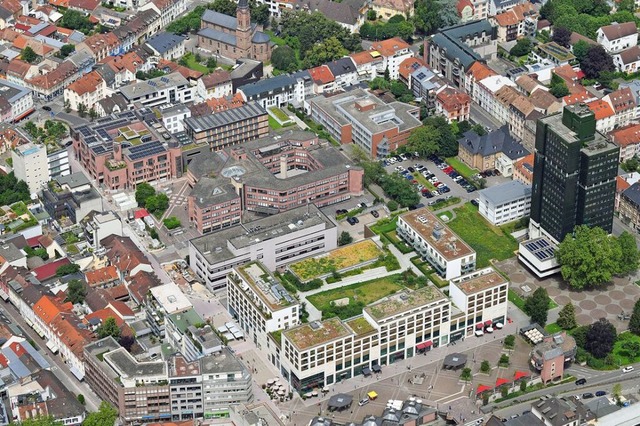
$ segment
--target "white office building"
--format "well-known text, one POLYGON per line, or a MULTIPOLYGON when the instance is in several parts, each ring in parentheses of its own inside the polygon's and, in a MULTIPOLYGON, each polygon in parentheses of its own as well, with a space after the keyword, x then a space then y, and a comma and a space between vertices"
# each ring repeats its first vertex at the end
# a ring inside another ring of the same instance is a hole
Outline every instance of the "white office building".
MULTIPOLYGON (((249 339, 254 342, 259 350, 267 347, 268 334, 280 330, 284 330, 299 325, 300 305, 260 262, 252 262, 246 265, 237 267, 229 273, 227 282, 228 302, 228 309, 232 316, 236 318, 249 339)), ((275 359, 269 360, 275 364, 275 359)))
POLYGON ((426 208, 422 208, 401 215, 398 219, 396 231, 398 236, 413 248, 420 256, 434 267, 437 273, 447 280, 455 278, 475 270, 476 258, 476 252, 462 240, 448 227, 426 208))
POLYGON ((138 103, 147 107, 154 107, 169 104, 184 103, 188 103, 194 100, 195 93, 195 89, 180 73, 173 73, 164 76, 124 86, 119 89, 126 100, 130 109, 134 109, 134 104, 138 103))
MULTIPOLYGON (((463 334, 468 337, 479 331, 491 331, 493 327, 501 328, 506 321, 508 305, 508 281, 493 268, 488 267, 460 277, 450 281, 449 292, 451 300, 462 313, 462 317, 457 318, 457 330, 464 330, 463 334)), ((452 319, 452 336, 454 327, 452 319)))
POLYGON ((312 203, 307 207, 301 207, 263 218, 238 226, 224 229, 191 240, 189 244, 190 267, 212 291, 226 288, 226 277, 233 267, 257 260, 261 261, 268 270, 273 271, 278 267, 308 257, 324 253, 337 247, 337 226, 312 203))
POLYGON ((12 158, 15 177, 26 182, 32 195, 37 193, 50 181, 47 153, 45 145, 37 145, 32 143, 28 143, 19 146, 12 151, 12 158))
POLYGON ((493 225, 500 225, 529 216, 531 205, 531 197, 532 187, 519 181, 511 181, 506 183, 485 189, 479 192, 479 213, 493 225))

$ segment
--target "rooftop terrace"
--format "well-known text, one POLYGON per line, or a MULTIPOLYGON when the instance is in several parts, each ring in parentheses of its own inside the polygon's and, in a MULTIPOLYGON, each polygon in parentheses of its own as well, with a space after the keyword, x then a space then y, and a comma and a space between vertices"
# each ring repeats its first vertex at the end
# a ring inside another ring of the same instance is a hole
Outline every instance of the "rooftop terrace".
POLYGON ((258 262, 252 262, 248 264, 235 269, 237 271, 258 297, 274 311, 290 305, 295 301, 276 278, 258 262))
POLYGON ((452 280, 453 284, 466 294, 474 294, 507 282, 504 277, 491 268, 487 268, 480 271, 452 280), (479 275, 475 275, 479 272, 479 275))
POLYGON ((374 319, 379 320, 428 304, 441 299, 446 299, 446 296, 433 286, 429 286, 413 291, 406 290, 387 297, 378 302, 367 307, 365 309, 374 319))
POLYGON ((289 340, 300 350, 305 350, 315 346, 341 338, 351 334, 339 318, 331 318, 321 322, 316 321, 287 330, 281 334, 289 340))

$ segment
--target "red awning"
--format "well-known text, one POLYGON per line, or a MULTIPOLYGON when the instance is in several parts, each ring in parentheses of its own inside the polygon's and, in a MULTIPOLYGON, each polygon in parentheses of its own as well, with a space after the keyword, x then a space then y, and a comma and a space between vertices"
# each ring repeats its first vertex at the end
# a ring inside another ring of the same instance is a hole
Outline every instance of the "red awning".
POLYGON ((416 349, 420 350, 425 349, 432 346, 433 345, 432 341, 429 340, 421 343, 416 346, 416 349))
POLYGON ((490 320, 488 320, 484 322, 484 326, 487 327, 488 327, 492 325, 492 321, 490 320))
POLYGON ((495 387, 497 388, 503 385, 510 383, 511 382, 507 379, 503 378, 499 378, 496 380, 496 384, 495 387))
POLYGON ((486 391, 489 391, 493 389, 491 386, 485 385, 479 385, 476 392, 477 395, 482 393, 486 391))
POLYGON ((576 72, 576 77, 577 75, 578 80, 580 80, 586 77, 585 73, 581 70, 580 70, 576 72))
POLYGON ((476 329, 480 330, 484 328, 484 327, 483 323, 479 323, 476 325, 476 329))
POLYGON ((529 377, 530 374, 527 372, 520 371, 516 371, 514 377, 514 381, 516 381, 520 379, 525 377, 529 377))
POLYGON ((148 211, 146 209, 142 208, 134 212, 134 218, 137 219, 141 219, 145 217, 150 215, 148 211))
POLYGON ((17 122, 21 120, 36 111, 35 110, 34 108, 31 108, 13 119, 13 122, 17 122))

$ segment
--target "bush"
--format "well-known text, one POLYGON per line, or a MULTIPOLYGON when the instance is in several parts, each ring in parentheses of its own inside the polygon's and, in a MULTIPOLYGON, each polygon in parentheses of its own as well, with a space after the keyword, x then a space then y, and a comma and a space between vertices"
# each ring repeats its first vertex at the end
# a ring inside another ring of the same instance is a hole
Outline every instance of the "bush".
POLYGON ((388 209, 392 212, 396 211, 398 208, 398 203, 395 201, 394 200, 390 200, 387 204, 388 209))
POLYGON ((488 373, 491 371, 491 367, 489 361, 485 360, 483 360, 481 364, 480 371, 484 373, 488 373))
POLYGON ((504 342, 504 347, 509 349, 513 349, 515 345, 515 336, 513 335, 509 335, 505 337, 504 342))
POLYGON ((510 362, 509 356, 505 355, 507 354, 502 354, 498 362, 498 365, 504 367, 508 367, 510 362))
POLYGON ((181 226, 181 222, 178 218, 174 216, 171 216, 163 220, 164 226, 169 230, 171 230, 177 228, 181 226))

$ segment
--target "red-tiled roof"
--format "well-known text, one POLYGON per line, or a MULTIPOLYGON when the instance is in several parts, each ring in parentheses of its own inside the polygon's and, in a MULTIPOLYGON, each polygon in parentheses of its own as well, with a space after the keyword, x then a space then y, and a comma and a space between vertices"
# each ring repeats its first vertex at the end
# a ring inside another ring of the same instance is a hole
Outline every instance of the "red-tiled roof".
POLYGON ((609 134, 613 142, 617 145, 621 147, 625 147, 634 144, 640 144, 640 124, 633 124, 614 130, 609 134))
POLYGON ((109 283, 115 281, 119 279, 119 275, 116 266, 111 265, 93 271, 89 271, 85 273, 86 280, 89 286, 94 286, 109 283))
POLYGON ((150 215, 150 214, 146 209, 142 208, 137 210, 134 213, 134 218, 137 219, 142 219, 145 217, 150 215))
POLYGON ((27 241, 28 246, 32 248, 40 246, 40 244, 39 240, 41 236, 35 236, 37 237, 28 238, 27 241))
POLYGON ((594 113, 596 120, 601 120, 615 115, 614 111, 608 103, 602 100, 597 100, 591 102, 587 104, 588 106, 594 113))
POLYGON ((382 56, 388 57, 392 56, 402 49, 407 49, 411 46, 399 37, 395 37, 393 38, 377 42, 374 42, 370 48, 370 50, 375 50, 379 52, 382 56))
POLYGON ((127 317, 134 316, 135 312, 125 303, 121 301, 113 301, 115 302, 111 302, 109 306, 113 309, 113 311, 121 317, 127 317))
POLYGON ((616 176, 616 193, 620 193, 627 189, 631 186, 624 177, 620 176, 616 176))
POLYGON ((64 265, 71 264, 70 259, 66 258, 59 259, 36 268, 32 271, 36 278, 41 281, 54 277, 56 273, 57 268, 64 265))
POLYGON ((406 80, 408 80, 410 75, 416 70, 422 66, 428 66, 421 58, 415 57, 405 58, 400 64, 399 67, 399 74, 406 80))
POLYGON ((67 86, 67 90, 73 91, 79 96, 89 93, 97 91, 99 87, 104 81, 103 79, 97 71, 92 71, 84 75, 74 82, 67 86))
POLYGON ((335 79, 329 67, 325 65, 322 65, 317 67, 309 69, 310 75, 315 84, 321 85, 329 83, 334 81, 335 79))

